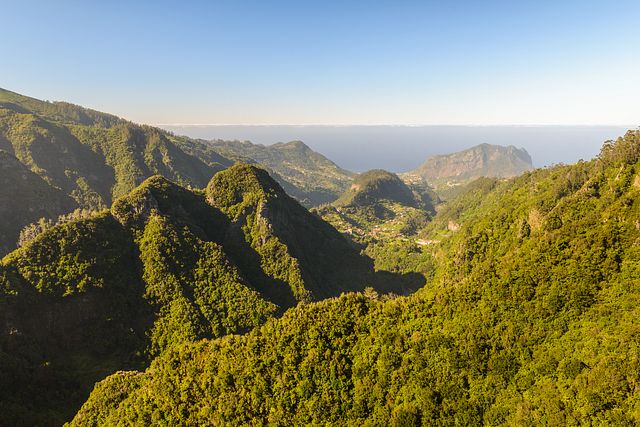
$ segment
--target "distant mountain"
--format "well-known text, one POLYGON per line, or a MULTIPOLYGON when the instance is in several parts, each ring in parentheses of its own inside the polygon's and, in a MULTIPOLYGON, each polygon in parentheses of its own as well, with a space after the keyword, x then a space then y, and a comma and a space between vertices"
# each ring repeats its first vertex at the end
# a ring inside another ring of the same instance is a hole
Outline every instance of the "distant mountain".
POLYGON ((406 178, 419 177, 435 184, 444 181, 465 182, 480 177, 496 177, 501 178, 512 177, 533 169, 531 158, 525 149, 512 146, 504 146, 485 144, 481 144, 466 150, 449 154, 430 157, 416 169, 405 174, 406 178))
POLYGON ((319 207, 315 210, 324 219, 342 232, 349 235, 353 240, 366 245, 379 240, 390 240, 403 239, 417 231, 426 224, 430 217, 435 214, 435 206, 438 197, 426 187, 414 186, 410 187, 395 174, 381 169, 375 169, 360 174, 355 177, 350 187, 332 204, 319 207))
POLYGON ((142 369, 156 355, 179 343, 244 332, 295 305, 372 287, 385 292, 406 293, 409 289, 393 275, 374 273, 372 260, 362 256, 340 233, 289 197, 264 169, 239 163, 215 175, 204 192, 185 189, 160 176, 153 176, 105 210, 86 219, 55 225, 0 261, 0 425, 58 425, 73 415, 98 379, 122 369, 142 369))
POLYGON ((597 154, 603 141, 622 135, 628 129, 624 126, 526 126, 491 126, 449 125, 445 126, 351 125, 338 126, 324 125, 161 125, 165 129, 195 138, 230 140, 234 139, 249 140, 255 143, 269 144, 275 141, 301 140, 348 170, 362 171, 380 167, 393 171, 407 171, 413 169, 429 156, 461 151, 483 142, 506 146, 511 144, 526 148, 537 166, 546 166, 559 163, 571 164, 581 159, 589 159, 597 154))
POLYGON ((338 198, 347 187, 353 178, 354 174, 341 168, 322 155, 312 150, 301 141, 294 141, 269 145, 253 144, 247 141, 219 141, 211 141, 212 149, 228 158, 245 162, 249 159, 264 166, 284 188, 287 192, 307 206, 314 206, 324 203, 331 202, 338 198))
POLYGON ((204 187, 215 172, 220 170, 183 151, 176 143, 180 138, 156 128, 138 125, 113 116, 63 102, 45 102, 0 89, 0 148, 12 153, 31 170, 72 197, 81 207, 96 208, 109 206, 113 199, 129 192, 149 176, 160 174, 185 186, 204 187))
POLYGON ((416 207, 420 204, 420 200, 402 180, 396 174, 379 169, 375 169, 360 174, 356 176, 350 186, 334 204, 337 206, 363 206, 372 204, 384 200, 396 202, 407 206, 416 207))
POLYGON ((54 219, 60 215, 71 211, 77 207, 75 201, 58 189, 51 186, 42 178, 28 169, 16 157, 0 149, 0 256, 14 249, 21 230, 26 223, 34 222, 41 218, 54 219))
MULTIPOLYGON (((125 195, 147 178, 157 174, 186 187, 203 188, 215 173, 232 165, 236 159, 261 164, 271 171, 288 193, 308 206, 335 200, 351 181, 351 175, 299 141, 266 147, 249 143, 223 142, 219 141, 214 143, 177 136, 158 128, 135 124, 115 116, 63 102, 48 102, 0 89, 0 149, 8 152, 46 183, 71 198, 76 206, 88 209, 100 209, 108 207, 118 197, 125 195)), ((0 256, 15 246, 14 231, 37 219, 30 215, 14 215, 17 222, 10 226, 0 217, 0 248, 0 256)), ((13 204, 17 213, 35 208, 30 204, 13 204)), ((23 203, 23 198, 16 198, 16 203, 23 203)))
POLYGON ((284 315, 244 335, 186 343, 164 352, 143 372, 118 372, 97 385, 70 425, 268 425, 409 426, 435 425, 494 426, 574 425, 639 426, 640 362, 638 355, 640 303, 640 131, 631 131, 615 142, 605 144, 599 156, 592 161, 540 169, 509 180, 481 179, 447 209, 440 210, 424 238, 435 269, 427 286, 408 298, 387 299, 370 292, 350 294, 316 303, 298 305, 284 315))

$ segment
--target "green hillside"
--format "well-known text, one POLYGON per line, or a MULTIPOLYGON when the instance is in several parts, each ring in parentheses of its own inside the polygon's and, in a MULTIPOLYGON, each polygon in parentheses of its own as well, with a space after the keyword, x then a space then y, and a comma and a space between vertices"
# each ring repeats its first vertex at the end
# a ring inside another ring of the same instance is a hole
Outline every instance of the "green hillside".
POLYGON ((84 208, 97 208, 109 206, 113 199, 129 192, 149 176, 159 174, 185 186, 203 187, 217 170, 198 159, 183 152, 173 140, 173 136, 157 128, 137 125, 109 115, 66 103, 41 101, 0 89, 0 148, 13 154, 24 164, 51 184, 60 188, 76 200, 84 208))
POLYGON ((106 209, 87 218, 55 225, 0 262, 0 425, 59 424, 73 415, 95 382, 121 369, 144 369, 150 360, 173 346, 250 330, 295 305, 373 286, 382 291, 407 292, 407 280, 391 274, 374 274, 371 260, 361 256, 338 232, 294 201, 263 169, 239 164, 215 175, 204 192, 185 189, 158 175, 150 178, 106 209))
MULTIPOLYGON (((110 115, 62 102, 45 102, 0 89, 0 148, 15 156, 19 161, 48 184, 72 198, 76 205, 88 209, 100 209, 108 207, 114 199, 129 192, 149 176, 159 174, 184 186, 204 187, 215 172, 221 170, 223 166, 205 162, 183 151, 179 146, 187 141, 156 128, 137 125, 110 115)), ((6 239, 0 242, 1 247, 15 248, 15 240, 6 239)), ((19 225, 24 226, 37 219, 29 215, 19 225)), ((17 208, 24 210, 32 207, 25 205, 17 208)))
POLYGON ((118 373, 99 383, 71 425, 115 424, 166 425, 474 425, 636 425, 640 423, 640 323, 640 131, 632 131, 614 143, 606 143, 599 157, 592 161, 534 171, 514 179, 480 186, 486 195, 478 199, 467 193, 464 200, 426 231, 437 264, 434 278, 414 296, 388 300, 367 292, 299 306, 247 334, 185 344, 160 355, 146 371, 118 373))
POLYGON ((21 230, 25 224, 36 221, 41 218, 54 219, 60 215, 71 211, 77 206, 74 201, 58 189, 51 186, 39 176, 31 171, 23 165, 14 156, 0 149, 0 255, 4 254, 15 248, 21 230))
MULTIPOLYGON (((181 137, 155 127, 135 124, 117 117, 64 102, 47 102, 24 96, 0 88, 0 149, 14 155, 22 164, 52 187, 60 190, 74 201, 74 206, 96 210, 107 208, 117 198, 126 194, 150 176, 160 175, 183 186, 191 188, 204 188, 215 173, 230 166, 237 160, 260 164, 267 168, 289 194, 307 206, 335 200, 351 181, 351 174, 300 142, 280 143, 268 147, 246 143, 217 141, 210 142, 181 137)), ((16 247, 13 226, 0 236, 0 255, 16 247)), ((19 229, 38 219, 28 215, 15 226, 19 229)), ((25 205, 18 208, 23 211, 32 207, 25 205)))
POLYGON ((364 246, 366 254, 373 258, 377 269, 398 272, 417 272, 429 275, 432 269, 431 257, 415 243, 419 231, 426 226, 435 214, 435 206, 440 201, 428 186, 413 185, 410 187, 395 174, 382 170, 371 170, 358 175, 350 186, 334 204, 319 207, 315 210, 320 216, 354 241, 364 246))
POLYGON ((126 123, 126 121, 110 114, 100 112, 64 102, 48 102, 22 95, 0 88, 0 107, 6 109, 26 114, 33 114, 54 122, 65 124, 73 124, 105 127, 109 127, 119 124, 126 123))
POLYGON ((407 206, 416 207, 420 204, 419 200, 399 177, 394 174, 380 169, 366 171, 356 176, 350 186, 334 204, 337 206, 361 206, 375 203, 381 200, 387 200, 397 202, 407 206))
POLYGON ((268 146, 237 141, 211 141, 211 145, 214 150, 229 158, 244 161, 250 159, 264 166, 278 181, 288 193, 307 206, 315 206, 336 200, 348 186, 353 177, 352 173, 341 168, 327 158, 312 150, 301 141, 293 141, 286 143, 278 143, 268 146))

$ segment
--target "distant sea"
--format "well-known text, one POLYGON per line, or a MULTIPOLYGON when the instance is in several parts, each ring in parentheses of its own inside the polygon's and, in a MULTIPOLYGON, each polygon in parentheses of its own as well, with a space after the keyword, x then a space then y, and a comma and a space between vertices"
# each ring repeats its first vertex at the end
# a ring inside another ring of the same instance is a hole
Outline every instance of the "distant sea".
POLYGON ((429 156, 459 151, 483 143, 514 146, 526 149, 532 157, 534 166, 539 167, 562 163, 568 164, 591 159, 598 153, 604 141, 617 138, 631 127, 617 126, 392 126, 382 125, 378 126, 262 125, 159 125, 177 134, 204 139, 248 140, 254 143, 269 145, 278 142, 300 140, 346 169, 357 172, 375 168, 380 168, 396 172, 405 172, 418 166, 429 156))

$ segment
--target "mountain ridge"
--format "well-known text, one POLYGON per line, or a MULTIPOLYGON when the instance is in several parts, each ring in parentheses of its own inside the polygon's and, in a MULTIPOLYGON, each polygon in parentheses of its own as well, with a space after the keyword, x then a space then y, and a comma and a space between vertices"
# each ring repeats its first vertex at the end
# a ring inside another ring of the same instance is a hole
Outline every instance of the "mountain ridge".
POLYGON ((412 283, 397 276, 373 271, 373 261, 361 255, 341 234, 293 200, 264 169, 239 163, 215 175, 205 190, 189 190, 158 175, 149 178, 125 196, 116 199, 111 208, 84 218, 52 226, 0 260, 0 424, 59 424, 72 416, 98 379, 122 369, 143 369, 150 360, 173 346, 188 341, 244 333, 295 306, 372 286, 383 292, 405 293, 424 283, 415 276, 412 283))
POLYGON ((394 201, 407 206, 413 207, 417 207, 420 202, 410 189, 396 174, 380 169, 373 169, 357 175, 352 182, 350 187, 333 203, 335 206, 366 205, 382 200, 394 201))
MULTIPOLYGON (((128 193, 150 176, 159 174, 183 186, 194 188, 204 188, 215 173, 233 165, 234 161, 219 152, 221 147, 233 146, 233 143, 221 142, 216 147, 212 143, 175 135, 162 129, 136 124, 118 117, 65 102, 48 102, 25 96, 0 88, 0 148, 15 156, 21 163, 51 186, 60 190, 73 200, 75 207, 92 210, 105 209, 119 197, 128 193)), ((248 151, 258 159, 243 157, 236 153, 235 157, 253 163, 261 163, 270 170, 286 191, 308 206, 336 198, 350 175, 320 154, 313 151, 301 142, 277 144, 272 148, 258 148, 249 142, 245 147, 255 147, 248 151)), ((15 230, 9 231, 0 230, 0 256, 16 246, 15 230)), ((15 227, 21 228, 38 219, 28 215, 15 227)))
POLYGON ((561 165, 529 172, 510 180, 483 179, 479 198, 472 188, 443 219, 434 222, 434 257, 439 265, 431 283, 412 296, 386 300, 373 293, 353 294, 297 307, 245 335, 185 344, 161 355, 146 372, 121 372, 100 382, 71 425, 90 425, 96 419, 108 422, 152 423, 157 417, 175 424, 241 424, 246 423, 372 425, 563 425, 572 424, 633 425, 640 422, 638 402, 640 366, 637 355, 640 292, 639 278, 640 132, 630 132, 612 144, 605 144, 598 159, 569 166, 561 165), (461 224, 453 231, 446 224, 453 217, 461 224))
POLYGON ((346 189, 354 174, 341 168, 321 154, 314 151, 302 141, 279 142, 270 145, 256 144, 246 141, 228 141, 214 140, 209 142, 214 149, 229 158, 244 161, 249 158, 267 168, 270 172, 290 194, 307 206, 313 206, 334 201, 346 189))
POLYGON ((516 176, 523 172, 533 169, 532 159, 524 148, 517 148, 513 145, 503 146, 483 143, 473 147, 454 153, 431 156, 415 169, 403 175, 408 176, 419 176, 431 183, 435 183, 444 180, 452 180, 460 182, 467 181, 481 177, 489 177, 506 178, 516 176))

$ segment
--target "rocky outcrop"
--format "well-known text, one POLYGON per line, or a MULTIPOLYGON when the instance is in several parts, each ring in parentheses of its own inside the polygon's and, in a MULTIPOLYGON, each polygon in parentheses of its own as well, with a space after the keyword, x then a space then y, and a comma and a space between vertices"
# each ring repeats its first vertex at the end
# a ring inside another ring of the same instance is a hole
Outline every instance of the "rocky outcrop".
POLYGON ((422 165, 407 174, 420 177, 430 182, 441 180, 468 181, 482 176, 503 178, 516 176, 526 171, 533 169, 532 160, 525 148, 517 148, 513 146, 504 146, 485 144, 481 144, 466 150, 446 155, 439 155, 428 158, 422 165))

